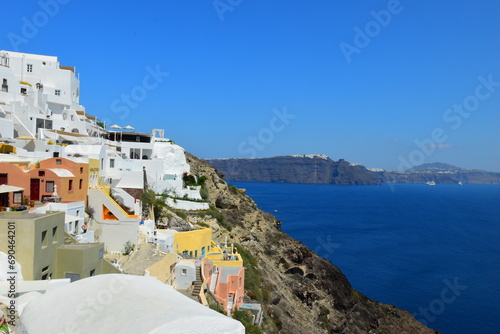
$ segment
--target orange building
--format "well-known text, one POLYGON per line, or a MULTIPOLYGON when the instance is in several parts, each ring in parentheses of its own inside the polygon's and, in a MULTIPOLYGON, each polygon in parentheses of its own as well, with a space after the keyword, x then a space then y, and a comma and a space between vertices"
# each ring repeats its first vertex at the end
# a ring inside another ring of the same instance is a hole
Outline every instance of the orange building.
POLYGON ((222 267, 214 266, 211 261, 207 259, 202 259, 202 273, 204 281, 207 285, 220 304, 222 304, 225 312, 232 313, 233 309, 237 309, 243 304, 245 277, 245 267, 222 267))
POLYGON ((13 164, 5 163, 0 163, 0 184, 6 184, 13 186, 24 188, 24 190, 10 193, 0 198, 0 206, 16 206, 22 204, 22 200, 27 197, 29 201, 40 201, 47 197, 52 197, 55 191, 62 201, 86 201, 89 183, 89 165, 86 163, 79 163, 63 158, 56 157, 44 160, 40 162, 39 168, 33 168, 27 172, 21 167, 13 164))
POLYGON ((21 166, 15 164, 7 163, 0 163, 0 185, 8 185, 22 188, 22 190, 11 192, 0 193, 0 207, 4 207, 15 206, 21 205, 25 197, 29 195, 29 178, 26 173, 21 166))
POLYGON ((35 169, 30 171, 30 199, 37 201, 46 197, 50 197, 54 191, 52 186, 57 185, 57 193, 62 201, 86 201, 89 183, 89 167, 88 163, 79 163, 63 158, 56 157, 44 160, 40 162, 40 168, 35 169), (38 199, 36 193, 37 185, 39 190, 38 199))

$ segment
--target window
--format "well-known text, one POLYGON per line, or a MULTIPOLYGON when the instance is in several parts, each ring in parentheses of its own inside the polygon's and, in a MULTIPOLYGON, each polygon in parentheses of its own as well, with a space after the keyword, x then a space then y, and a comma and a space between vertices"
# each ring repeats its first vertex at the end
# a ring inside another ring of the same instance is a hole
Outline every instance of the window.
POLYGON ((73 180, 69 180, 68 189, 68 191, 72 191, 73 189, 73 180))
POLYGON ((61 165, 62 164, 62 160, 60 159, 56 159, 56 163, 57 165, 61 165))
POLYGON ((46 181, 46 192, 49 193, 53 193, 54 191, 54 181, 46 181))
POLYGON ((89 276, 91 277, 95 275, 95 269, 93 269, 90 271, 90 275, 89 276))
POLYGON ((70 119, 71 117, 71 121, 74 121, 74 115, 71 115, 70 119))
POLYGON ((53 227, 52 232, 52 241, 53 243, 57 243, 58 241, 58 227, 56 226, 57 227, 53 227))
POLYGON ((182 269, 181 274, 183 276, 187 276, 187 269, 182 269))
POLYGON ((32 73, 33 71, 33 64, 27 64, 27 71, 28 73, 32 73))
POLYGON ((102 247, 99 252, 99 259, 103 259, 104 255, 104 250, 102 247))
POLYGON ((62 95, 61 94, 61 90, 57 89, 55 91, 55 95, 58 96, 62 95))
POLYGON ((27 89, 22 87, 20 90, 20 93, 23 95, 27 95, 27 89))
POLYGON ((80 174, 83 174, 83 167, 80 167, 80 174))
POLYGON ((3 82, 2 84, 1 91, 6 92, 8 92, 8 83, 7 79, 3 78, 3 82))
POLYGON ((82 189, 83 183, 83 179, 80 179, 79 182, 79 189, 82 189))
POLYGON ((110 159, 110 166, 108 167, 113 168, 115 167, 115 159, 110 159))
POLYGON ((44 177, 45 175, 45 171, 39 171, 38 174, 39 177, 44 177))
POLYGON ((22 203, 23 193, 22 191, 18 192, 14 192, 13 202, 16 204, 20 204, 22 203))
POLYGON ((41 235, 41 240, 42 248, 48 247, 47 246, 47 242, 48 244, 47 237, 47 231, 43 231, 41 235))

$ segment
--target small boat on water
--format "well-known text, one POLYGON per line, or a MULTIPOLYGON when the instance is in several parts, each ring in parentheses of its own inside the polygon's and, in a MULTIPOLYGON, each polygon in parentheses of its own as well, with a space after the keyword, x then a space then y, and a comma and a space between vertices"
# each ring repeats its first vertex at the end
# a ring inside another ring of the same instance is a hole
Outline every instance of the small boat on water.
POLYGON ((464 185, 463 184, 461 181, 457 184, 460 186, 464 185))
POLYGON ((430 181, 426 182, 427 185, 431 185, 432 186, 436 185, 435 181, 430 181))

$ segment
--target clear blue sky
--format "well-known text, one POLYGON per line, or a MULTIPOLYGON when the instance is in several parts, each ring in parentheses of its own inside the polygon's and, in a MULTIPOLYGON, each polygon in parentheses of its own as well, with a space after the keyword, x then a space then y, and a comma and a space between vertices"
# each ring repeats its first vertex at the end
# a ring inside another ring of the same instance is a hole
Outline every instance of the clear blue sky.
POLYGON ((274 1, 241 0, 199 1, 114 1, 41 0, 2 4, 0 49, 58 56, 62 65, 76 66, 81 78, 81 101, 89 113, 106 120, 108 124, 131 125, 140 131, 149 132, 151 128, 164 128, 167 136, 194 154, 203 158, 233 158, 319 153, 374 167, 398 170, 406 160, 410 164, 439 161, 464 167, 500 171, 500 83, 500 48, 500 4, 499 0, 435 1, 426 0, 378 1, 327 0, 305 1, 280 0, 274 1), (157 69, 169 76, 160 75, 157 83, 148 73, 157 69), (121 99, 126 95, 133 96, 127 101, 121 99))

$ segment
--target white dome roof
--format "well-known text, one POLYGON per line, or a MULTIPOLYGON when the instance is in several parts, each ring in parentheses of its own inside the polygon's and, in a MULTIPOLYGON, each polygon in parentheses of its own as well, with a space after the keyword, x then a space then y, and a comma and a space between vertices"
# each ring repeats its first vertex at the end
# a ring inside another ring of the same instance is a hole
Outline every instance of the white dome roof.
POLYGON ((138 276, 115 274, 96 276, 80 280, 63 287, 49 291, 44 295, 30 302, 22 313, 17 333, 30 334, 42 334, 48 331, 56 333, 118 333, 122 334, 131 333, 196 333, 245 334, 245 329, 241 323, 214 311, 198 303, 176 291, 173 287, 164 284, 155 278, 138 276))

